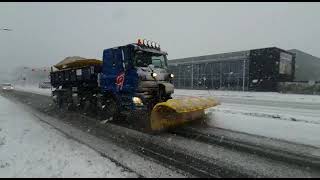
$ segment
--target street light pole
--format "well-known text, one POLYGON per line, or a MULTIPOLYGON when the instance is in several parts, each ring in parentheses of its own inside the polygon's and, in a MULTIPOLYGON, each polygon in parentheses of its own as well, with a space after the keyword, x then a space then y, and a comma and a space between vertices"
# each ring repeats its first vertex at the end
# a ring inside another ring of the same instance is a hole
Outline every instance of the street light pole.
POLYGON ((245 72, 246 60, 244 60, 243 63, 243 75, 242 80, 243 78, 243 84, 242 82, 243 86, 242 84, 243 88, 242 86, 242 91, 245 91, 245 72))

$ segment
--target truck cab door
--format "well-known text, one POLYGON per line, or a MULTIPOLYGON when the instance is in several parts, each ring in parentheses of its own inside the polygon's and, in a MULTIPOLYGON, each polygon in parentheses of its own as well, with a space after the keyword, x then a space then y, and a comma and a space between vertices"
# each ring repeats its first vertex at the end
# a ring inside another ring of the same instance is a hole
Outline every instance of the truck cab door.
POLYGON ((104 50, 103 55, 103 69, 101 79, 100 81, 102 88, 103 91, 111 91, 115 93, 117 93, 122 89, 116 84, 117 82, 117 77, 118 77, 123 73, 124 73, 123 61, 121 49, 117 48, 112 48, 104 50))
POLYGON ((122 47, 122 53, 124 58, 124 62, 125 76, 124 81, 123 92, 129 95, 135 93, 136 88, 138 84, 138 76, 137 71, 134 67, 133 62, 133 49, 132 47, 124 46, 126 47, 122 47))

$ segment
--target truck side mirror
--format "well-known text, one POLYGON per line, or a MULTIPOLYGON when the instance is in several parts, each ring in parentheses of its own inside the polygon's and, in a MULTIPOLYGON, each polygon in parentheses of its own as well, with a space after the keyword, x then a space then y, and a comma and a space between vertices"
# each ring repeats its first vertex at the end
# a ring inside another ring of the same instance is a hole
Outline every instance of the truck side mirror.
POLYGON ((128 70, 131 69, 131 64, 127 61, 126 61, 122 64, 124 64, 124 70, 128 70))
POLYGON ((126 71, 128 68, 128 63, 127 62, 123 62, 123 67, 126 71))
POLYGON ((132 62, 132 49, 130 48, 125 48, 122 50, 123 54, 123 67, 125 71, 126 71, 132 68, 132 65, 133 67, 131 60, 132 62))

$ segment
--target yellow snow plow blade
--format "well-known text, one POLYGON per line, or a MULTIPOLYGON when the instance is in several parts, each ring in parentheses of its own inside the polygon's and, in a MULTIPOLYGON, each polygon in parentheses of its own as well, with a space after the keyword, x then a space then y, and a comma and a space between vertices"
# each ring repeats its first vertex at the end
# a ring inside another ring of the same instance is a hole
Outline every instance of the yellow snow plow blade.
POLYGON ((183 124, 187 122, 199 120, 203 119, 204 115, 205 115, 204 110, 208 108, 213 107, 220 104, 218 101, 212 98, 188 97, 184 98, 171 99, 165 102, 162 102, 155 105, 151 113, 151 117, 150 121, 151 129, 154 131, 158 131, 169 128, 178 126, 183 124))

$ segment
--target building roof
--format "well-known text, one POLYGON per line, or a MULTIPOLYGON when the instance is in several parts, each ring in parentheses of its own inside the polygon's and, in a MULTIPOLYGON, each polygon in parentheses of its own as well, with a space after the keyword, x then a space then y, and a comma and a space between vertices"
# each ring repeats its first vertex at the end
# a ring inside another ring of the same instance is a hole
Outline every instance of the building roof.
POLYGON ((183 58, 168 60, 168 63, 172 65, 173 64, 195 63, 199 63, 217 61, 229 61, 234 60, 247 59, 249 55, 251 50, 274 49, 273 48, 277 49, 281 51, 287 52, 291 54, 294 54, 292 53, 287 51, 276 47, 267 47, 265 48, 253 49, 249 50, 232 52, 226 53, 215 54, 200 56, 191 57, 183 58))

